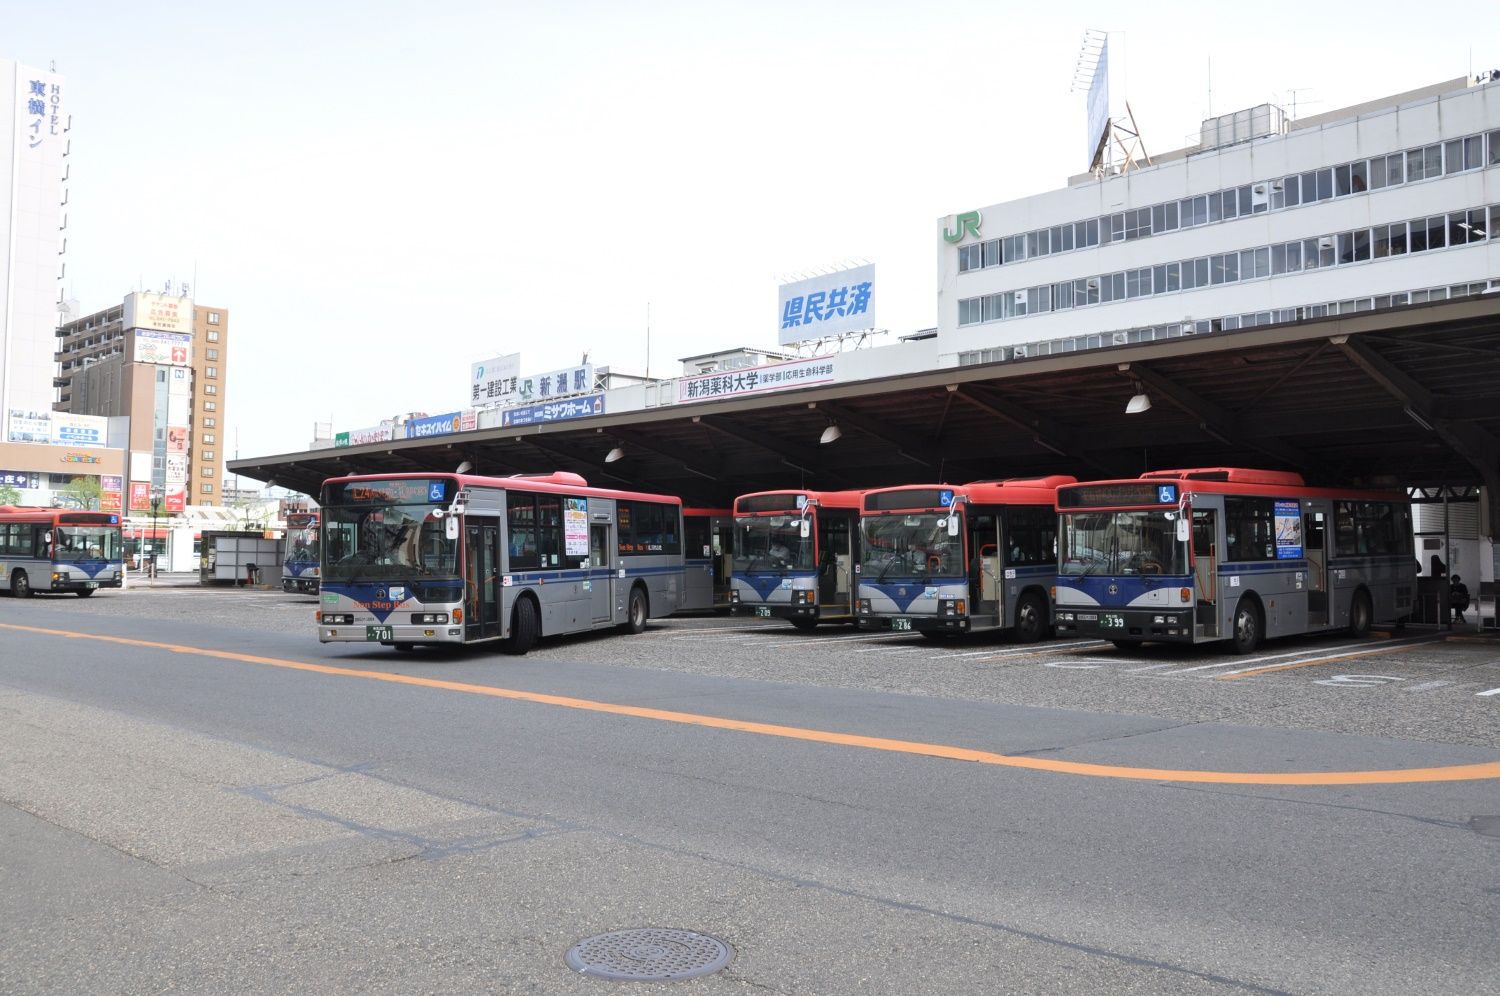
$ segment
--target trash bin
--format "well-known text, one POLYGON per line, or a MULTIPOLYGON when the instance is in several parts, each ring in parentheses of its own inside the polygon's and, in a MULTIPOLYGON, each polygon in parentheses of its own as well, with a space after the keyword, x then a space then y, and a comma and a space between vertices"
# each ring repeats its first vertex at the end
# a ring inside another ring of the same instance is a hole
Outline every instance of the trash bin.
POLYGON ((246 563, 246 585, 256 585, 259 581, 259 569, 257 565, 253 563, 246 563))

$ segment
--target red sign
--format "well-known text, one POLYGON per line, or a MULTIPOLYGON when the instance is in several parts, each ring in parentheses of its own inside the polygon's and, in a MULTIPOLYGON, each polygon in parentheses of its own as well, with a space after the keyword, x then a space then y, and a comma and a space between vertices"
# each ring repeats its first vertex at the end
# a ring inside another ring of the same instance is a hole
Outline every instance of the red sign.
POLYGON ((100 511, 118 513, 122 511, 122 494, 118 491, 102 491, 100 498, 100 511))
POLYGON ((178 485, 168 484, 165 493, 164 509, 168 512, 183 512, 185 507, 185 485, 178 485))
POLYGON ((130 511, 150 511, 150 505, 149 482, 130 482, 130 511))

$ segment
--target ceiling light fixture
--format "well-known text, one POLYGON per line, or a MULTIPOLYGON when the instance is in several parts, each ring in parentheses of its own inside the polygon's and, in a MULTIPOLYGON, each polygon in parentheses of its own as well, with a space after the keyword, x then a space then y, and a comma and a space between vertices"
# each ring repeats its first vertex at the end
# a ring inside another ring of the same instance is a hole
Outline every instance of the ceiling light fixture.
POLYGON ((1145 412, 1151 409, 1152 403, 1142 384, 1138 380, 1135 384, 1137 393, 1130 399, 1125 410, 1125 414, 1137 414, 1145 412))
POLYGON ((609 451, 605 458, 605 463, 611 463, 616 462, 624 458, 625 452, 622 447, 616 446, 609 451))
POLYGON ((830 423, 823 431, 820 437, 819 444, 828 444, 836 441, 841 438, 842 432, 836 423, 830 423))

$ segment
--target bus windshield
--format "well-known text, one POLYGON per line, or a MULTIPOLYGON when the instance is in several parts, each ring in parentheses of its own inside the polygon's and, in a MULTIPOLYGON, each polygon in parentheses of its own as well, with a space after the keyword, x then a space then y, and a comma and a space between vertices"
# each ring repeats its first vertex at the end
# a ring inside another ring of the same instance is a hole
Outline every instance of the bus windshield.
POLYGON ((765 571, 782 572, 790 570, 812 570, 814 566, 813 539, 811 535, 805 539, 800 536, 801 516, 796 514, 740 517, 735 520, 733 570, 741 572, 765 571))
POLYGON ((964 576, 965 572, 961 536, 949 536, 947 526, 948 514, 927 512, 865 516, 861 518, 863 579, 879 582, 891 577, 964 576))
POLYGON ((286 560, 290 563, 316 563, 318 559, 318 521, 317 516, 288 514, 286 536, 288 550, 286 560))
POLYGON ((1176 539, 1177 511, 1148 511, 1116 511, 1065 513, 1063 517, 1063 538, 1059 571, 1064 576, 1111 575, 1185 575, 1189 573, 1187 566, 1187 543, 1176 539))
POLYGON ((75 562, 91 560, 118 561, 122 559, 122 543, 120 529, 110 526, 62 526, 57 529, 52 558, 58 562, 75 562))
POLYGON ((457 577, 457 540, 446 539, 444 521, 433 514, 437 509, 427 504, 361 504, 325 508, 323 515, 323 534, 325 554, 322 568, 324 581, 355 581, 423 576, 457 577))

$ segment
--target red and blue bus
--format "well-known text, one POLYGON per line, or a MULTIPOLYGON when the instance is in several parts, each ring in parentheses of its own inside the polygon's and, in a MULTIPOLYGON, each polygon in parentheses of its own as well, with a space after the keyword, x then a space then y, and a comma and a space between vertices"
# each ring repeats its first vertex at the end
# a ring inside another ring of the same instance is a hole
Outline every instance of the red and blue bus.
POLYGON ((71 592, 84 598, 101 588, 121 588, 124 570, 122 529, 119 514, 17 506, 0 506, 0 589, 22 599, 39 592, 71 592))
POLYGON ((733 611, 788 620, 800 629, 812 629, 820 622, 857 622, 854 606, 854 570, 859 550, 858 520, 863 492, 790 490, 754 493, 737 497, 734 506, 734 542, 730 600, 733 611))
POLYGON ((1057 489, 1060 548, 1054 599, 1058 635, 1103 637, 1128 650, 1147 642, 1195 643, 1229 641, 1238 653, 1251 653, 1263 639, 1337 629, 1364 636, 1375 622, 1402 622, 1413 610, 1416 580, 1410 505, 1405 494, 1308 486, 1299 474, 1239 468, 1202 468, 1151 472, 1134 479, 1082 483, 1057 489))

